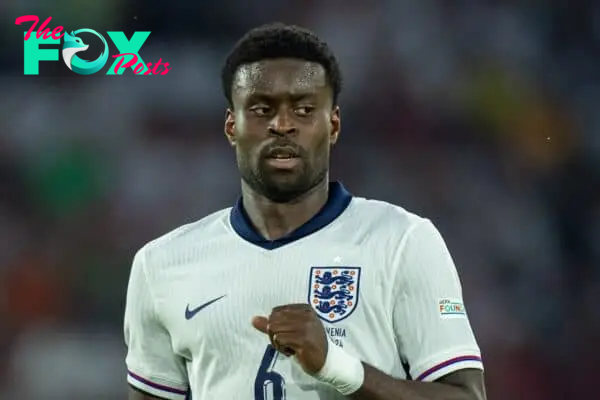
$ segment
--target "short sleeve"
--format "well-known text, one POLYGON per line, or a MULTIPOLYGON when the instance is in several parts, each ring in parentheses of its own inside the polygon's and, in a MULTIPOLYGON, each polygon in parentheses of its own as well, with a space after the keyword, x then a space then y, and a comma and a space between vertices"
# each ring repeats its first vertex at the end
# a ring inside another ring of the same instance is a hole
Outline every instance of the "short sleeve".
POLYGON ((170 400, 185 400, 188 393, 188 381, 184 361, 173 352, 169 333, 158 320, 145 270, 143 249, 136 254, 131 271, 126 298, 124 329, 127 350, 126 363, 128 372, 127 381, 132 387, 154 396, 170 400))
POLYGON ((409 230, 399 248, 394 261, 398 269, 396 276, 396 297, 394 303, 393 322, 403 361, 408 364, 410 375, 413 379, 423 381, 434 381, 452 372, 467 368, 483 369, 481 354, 468 318, 463 301, 461 284, 452 258, 441 235, 431 221, 423 219, 409 230))

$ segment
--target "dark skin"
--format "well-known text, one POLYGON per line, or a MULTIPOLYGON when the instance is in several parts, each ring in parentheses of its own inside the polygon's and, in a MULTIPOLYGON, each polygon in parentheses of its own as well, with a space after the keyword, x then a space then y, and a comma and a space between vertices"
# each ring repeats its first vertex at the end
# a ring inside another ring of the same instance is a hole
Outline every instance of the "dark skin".
POLYGON ((256 229, 267 239, 275 240, 284 236, 301 226, 316 214, 324 205, 328 196, 328 174, 330 149, 337 141, 341 126, 339 108, 333 105, 331 90, 323 67, 318 64, 291 59, 278 59, 259 62, 240 67, 234 80, 232 94, 233 107, 226 111, 225 134, 230 144, 234 147, 242 180, 241 184, 244 208, 256 229), (267 158, 268 151, 277 147, 291 148, 297 155, 294 165, 271 165, 267 158))
POLYGON ((128 395, 128 400, 165 400, 137 390, 130 386, 129 388, 128 395))
MULTIPOLYGON (((324 68, 319 64, 293 59, 275 59, 241 66, 236 73, 232 90, 232 107, 227 110, 224 130, 229 143, 234 147, 242 181, 243 205, 254 227, 267 239, 274 240, 285 236, 311 219, 326 203, 328 195, 330 149, 338 139, 341 127, 340 110, 333 102, 333 97, 324 68), (284 148, 294 153, 294 161, 275 161, 269 158, 280 148, 284 148)), ((269 337, 273 346, 284 355, 293 356, 307 374, 313 375, 323 367, 328 351, 327 337, 323 324, 308 304, 290 304, 274 308, 269 316, 257 316, 252 319, 252 326, 269 337)), ((407 381, 393 378, 371 366, 363 363, 365 370, 364 384, 350 398, 360 400, 486 400, 482 371, 466 369, 449 374, 433 383, 407 381)), ((129 400, 156 400, 157 398, 130 388, 129 400)))

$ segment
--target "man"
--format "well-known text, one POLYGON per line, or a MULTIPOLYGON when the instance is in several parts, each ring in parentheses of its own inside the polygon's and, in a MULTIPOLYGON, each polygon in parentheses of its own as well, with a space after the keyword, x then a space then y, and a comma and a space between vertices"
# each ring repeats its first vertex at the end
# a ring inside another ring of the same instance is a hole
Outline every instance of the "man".
POLYGON ((458 275, 443 240, 431 222, 388 203, 351 196, 342 185, 328 180, 330 149, 337 142, 341 124, 338 96, 342 85, 338 64, 327 45, 312 33, 297 27, 275 24, 254 29, 240 40, 228 57, 222 72, 223 89, 229 103, 225 123, 225 135, 236 153, 241 179, 242 196, 236 205, 178 229, 144 246, 135 256, 128 289, 125 322, 130 399, 185 399, 191 392, 195 400, 371 399, 430 400, 485 399, 480 353, 464 309, 458 275))

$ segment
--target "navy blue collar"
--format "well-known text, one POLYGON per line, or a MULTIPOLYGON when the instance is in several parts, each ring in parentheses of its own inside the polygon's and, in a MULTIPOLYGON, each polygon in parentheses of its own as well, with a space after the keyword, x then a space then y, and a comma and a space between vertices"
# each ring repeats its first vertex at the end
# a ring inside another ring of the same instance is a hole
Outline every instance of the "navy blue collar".
POLYGON ((311 219, 303 225, 281 239, 275 240, 267 240, 254 228, 243 206, 242 198, 240 197, 230 213, 230 221, 233 228, 240 237, 258 246, 268 250, 273 250, 300 239, 313 233, 323 228, 328 225, 336 219, 346 210, 352 199, 352 195, 338 182, 331 182, 329 185, 329 194, 327 202, 319 212, 311 219))

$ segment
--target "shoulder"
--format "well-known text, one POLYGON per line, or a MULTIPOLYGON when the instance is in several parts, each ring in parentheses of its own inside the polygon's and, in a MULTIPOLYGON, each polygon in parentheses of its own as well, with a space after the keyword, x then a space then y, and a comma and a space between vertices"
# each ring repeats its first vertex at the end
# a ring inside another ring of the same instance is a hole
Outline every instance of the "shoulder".
POLYGON ((407 210, 400 206, 384 201, 355 197, 349 208, 345 222, 347 231, 352 232, 356 242, 367 245, 387 255, 393 263, 397 264, 405 255, 407 251, 417 252, 426 251, 431 247, 439 247, 443 240, 439 231, 432 221, 428 218, 407 210))
POLYGON ((397 240, 404 237, 417 227, 425 223, 431 223, 429 219, 407 210, 400 206, 384 201, 355 196, 348 210, 349 217, 364 229, 374 233, 380 233, 397 240))
POLYGON ((221 239, 229 232, 227 228, 228 220, 231 208, 227 208, 215 212, 199 220, 178 227, 148 242, 139 249, 135 257, 143 260, 145 265, 159 265, 166 266, 172 263, 176 260, 185 261, 188 257, 197 255, 199 249, 208 246, 212 243, 221 239))
POLYGON ((390 279, 398 289, 409 287, 420 287, 421 284, 441 279, 447 282, 459 282, 451 255, 440 232, 430 219, 411 212, 399 206, 382 201, 362 199, 356 199, 354 213, 355 218, 362 227, 364 234, 367 238, 368 247, 372 253, 384 255, 391 271, 390 279))

